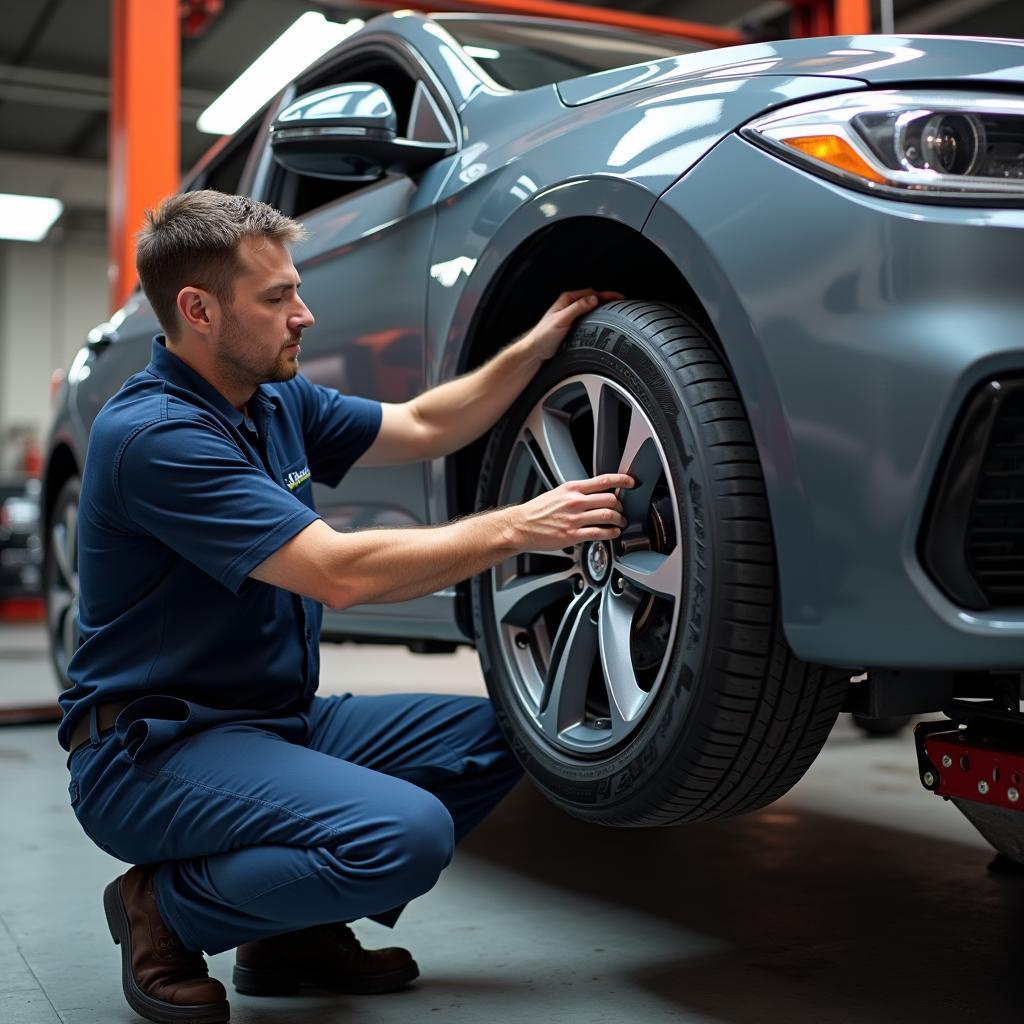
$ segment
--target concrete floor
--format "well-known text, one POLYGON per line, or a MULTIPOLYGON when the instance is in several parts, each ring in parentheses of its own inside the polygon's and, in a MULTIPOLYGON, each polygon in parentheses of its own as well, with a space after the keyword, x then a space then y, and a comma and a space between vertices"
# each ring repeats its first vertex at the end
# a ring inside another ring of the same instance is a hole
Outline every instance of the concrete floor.
MULTIPOLYGON (((809 775, 785 799, 759 813, 725 822, 660 831, 607 830, 584 825, 558 812, 525 782, 466 843, 435 889, 410 907, 393 932, 367 922, 356 927, 367 945, 397 942, 414 950, 423 976, 412 989, 388 996, 258 999, 230 994, 235 1024, 407 1024, 412 1021, 488 1024, 719 1022, 733 1024, 849 1024, 997 1022, 1019 1020, 1024 878, 987 873, 990 850, 953 808, 919 788, 910 733, 888 740, 867 740, 843 717, 809 775)), ((138 1020, 120 995, 119 952, 109 939, 100 904, 102 887, 124 867, 89 844, 67 807, 64 756, 54 742, 52 725, 0 728, 0 798, 6 811, 0 835, 0 1021, 4 1024, 119 1024, 138 1020)), ((397 649, 324 646, 325 690, 372 679, 374 690, 403 689, 412 678, 419 689, 483 692, 473 653, 418 658, 397 649)), ((0 699, 42 703, 52 692, 41 629, 0 627, 0 699)), ((211 958, 211 973, 228 983, 232 953, 211 958)))

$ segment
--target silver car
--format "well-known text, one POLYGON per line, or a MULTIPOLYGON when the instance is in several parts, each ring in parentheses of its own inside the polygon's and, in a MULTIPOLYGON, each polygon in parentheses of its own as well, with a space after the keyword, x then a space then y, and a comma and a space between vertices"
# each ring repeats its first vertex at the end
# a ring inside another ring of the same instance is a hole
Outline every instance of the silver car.
MULTIPOLYGON (((1024 209, 1024 48, 1014 41, 874 36, 795 40, 710 50, 673 38, 622 33, 564 21, 404 13, 377 18, 302 75, 183 183, 251 194, 304 221, 311 237, 294 254, 318 325, 304 340, 303 371, 316 383, 396 403, 480 363, 530 325, 561 290, 588 285, 628 295, 585 318, 489 437, 434 464, 353 470, 339 488, 316 493, 321 514, 336 529, 427 524, 529 498, 565 480, 620 469, 640 482, 625 498, 629 526, 620 542, 519 556, 455 588, 410 602, 327 614, 327 638, 403 642, 423 652, 474 644, 503 727, 531 777, 557 803, 578 817, 619 826, 691 822, 749 811, 780 797, 812 763, 842 707, 878 717, 944 709, 954 718, 991 711, 1016 726, 1024 655, 1024 209)), ((56 670, 62 673, 75 642, 75 526, 79 475, 92 419, 125 378, 145 364, 157 321, 140 293, 94 334, 71 366, 49 442, 45 479, 46 581, 56 670)))

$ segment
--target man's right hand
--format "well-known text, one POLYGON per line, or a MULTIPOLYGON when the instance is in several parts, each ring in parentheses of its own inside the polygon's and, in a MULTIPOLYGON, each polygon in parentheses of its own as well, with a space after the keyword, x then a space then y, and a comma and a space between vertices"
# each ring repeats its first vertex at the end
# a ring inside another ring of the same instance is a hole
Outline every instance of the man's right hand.
POLYGON ((527 502, 505 509, 512 526, 515 546, 520 550, 554 551, 588 541, 616 539, 627 524, 616 490, 634 487, 634 480, 625 474, 604 474, 593 478, 565 483, 527 502))
POLYGON ((404 529, 372 529, 338 533, 321 520, 310 523, 250 573, 255 579, 315 599, 337 609, 372 603, 390 603, 430 594, 483 571, 525 550, 553 551, 594 540, 615 540, 627 522, 615 490, 634 486, 633 478, 623 474, 606 474, 592 479, 568 482, 523 504, 497 509, 435 527, 404 529))

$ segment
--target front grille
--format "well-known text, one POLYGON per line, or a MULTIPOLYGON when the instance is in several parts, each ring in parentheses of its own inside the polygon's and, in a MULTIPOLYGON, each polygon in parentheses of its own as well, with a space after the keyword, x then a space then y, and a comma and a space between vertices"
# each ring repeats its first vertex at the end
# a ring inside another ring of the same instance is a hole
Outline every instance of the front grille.
POLYGON ((1024 378, 1003 378, 990 381, 973 393, 965 405, 948 446, 930 501, 922 535, 921 560, 934 580, 959 606, 979 610, 1024 606, 1024 378))
POLYGON ((980 469, 966 537, 966 557, 969 570, 992 607, 1024 606, 1024 388, 1002 401, 995 417, 980 469))

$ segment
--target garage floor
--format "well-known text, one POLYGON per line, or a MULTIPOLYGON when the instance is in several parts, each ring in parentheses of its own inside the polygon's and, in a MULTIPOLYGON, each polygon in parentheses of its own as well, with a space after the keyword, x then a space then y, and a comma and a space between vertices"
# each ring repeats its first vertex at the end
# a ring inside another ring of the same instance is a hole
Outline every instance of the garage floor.
MULTIPOLYGON (((462 846, 437 888, 411 906, 393 933, 370 922, 356 925, 366 944, 407 944, 420 962, 422 978, 412 989, 387 996, 260 999, 230 994, 235 1024, 451 1022, 455 1024, 586 1024, 688 1022, 857 1024, 1019 1021, 1024 877, 989 874, 990 850, 953 808, 919 788, 909 732, 887 741, 862 738, 843 717, 811 772, 788 797, 761 813, 721 823, 658 831, 606 830, 581 824, 555 810, 526 783, 462 846)), ((120 993, 119 954, 105 927, 100 902, 102 887, 124 867, 88 843, 67 807, 65 763, 49 725, 0 728, 0 793, 4 814, 0 838, 0 1020, 6 1024, 116 1024, 137 1020, 120 993)), ((418 658, 397 649, 324 646, 325 690, 373 678, 375 691, 403 689, 405 680, 446 692, 483 692, 473 653, 418 658)), ((8 700, 17 690, 45 701, 52 691, 41 629, 0 626, 0 692, 8 700)), ((228 984, 233 953, 211 958, 212 973, 228 984)))

